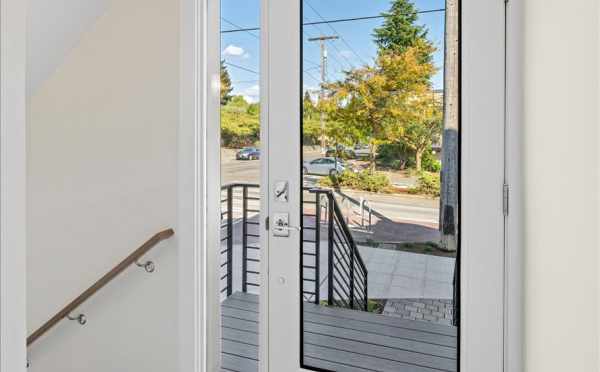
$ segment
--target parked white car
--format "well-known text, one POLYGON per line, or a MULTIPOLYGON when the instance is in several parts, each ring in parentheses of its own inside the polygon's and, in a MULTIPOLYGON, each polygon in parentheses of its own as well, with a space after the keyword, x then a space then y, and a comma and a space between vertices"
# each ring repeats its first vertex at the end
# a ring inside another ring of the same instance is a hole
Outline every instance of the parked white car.
POLYGON ((325 176, 341 174, 342 172, 349 168, 341 159, 337 159, 333 157, 322 157, 324 158, 319 158, 309 161, 304 161, 303 166, 303 174, 325 175, 325 176))

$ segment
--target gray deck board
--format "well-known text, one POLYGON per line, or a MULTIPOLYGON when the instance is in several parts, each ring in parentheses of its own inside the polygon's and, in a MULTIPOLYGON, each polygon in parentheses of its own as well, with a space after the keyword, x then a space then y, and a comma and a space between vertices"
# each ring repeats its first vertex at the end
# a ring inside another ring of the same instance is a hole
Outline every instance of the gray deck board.
MULTIPOLYGON (((364 372, 368 371, 391 372, 411 372, 456 371, 456 354, 457 333, 454 327, 387 317, 379 315, 306 303, 304 311, 304 362, 308 365, 338 372, 364 372)), ((238 292, 226 299, 222 304, 223 372, 256 372, 258 368, 258 296, 238 292)))

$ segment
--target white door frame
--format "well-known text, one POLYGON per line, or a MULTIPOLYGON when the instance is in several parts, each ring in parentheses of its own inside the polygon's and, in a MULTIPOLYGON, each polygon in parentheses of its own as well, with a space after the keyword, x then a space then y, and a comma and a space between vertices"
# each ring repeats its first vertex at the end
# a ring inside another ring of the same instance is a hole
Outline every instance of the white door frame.
POLYGON ((26 39, 26 0, 0 0, 0 371, 24 372, 26 368, 26 279, 25 275, 26 245, 26 111, 25 103, 26 39))
POLYGON ((523 71, 522 49, 523 45, 523 13, 524 1, 511 1, 506 3, 506 90, 505 181, 509 188, 508 211, 505 222, 506 243, 505 268, 505 343, 504 350, 506 371, 520 371, 524 369, 523 357, 524 335, 523 330, 524 292, 523 288, 524 278, 524 239, 523 183, 524 181, 522 164, 523 132, 523 93, 522 89, 523 71))
POLYGON ((218 282, 215 268, 219 266, 217 251, 219 245, 220 205, 220 104, 219 92, 220 76, 220 0, 180 0, 181 39, 180 52, 180 118, 178 138, 178 207, 177 238, 179 250, 179 322, 180 372, 207 372, 220 370, 220 338, 221 330, 218 282))
POLYGON ((461 301, 460 354, 462 371, 482 371, 497 372, 504 371, 505 283, 505 246, 503 202, 504 169, 505 99, 505 5, 503 1, 487 0, 462 0, 461 11, 461 237, 461 301))

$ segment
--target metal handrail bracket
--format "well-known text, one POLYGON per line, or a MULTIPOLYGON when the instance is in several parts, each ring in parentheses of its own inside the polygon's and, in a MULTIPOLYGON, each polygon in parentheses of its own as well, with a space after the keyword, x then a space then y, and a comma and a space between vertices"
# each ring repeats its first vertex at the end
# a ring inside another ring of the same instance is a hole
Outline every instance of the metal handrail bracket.
MULTIPOLYGON (((159 243, 164 240, 168 239, 174 235, 174 229, 168 229, 158 233, 153 236, 111 270, 86 290, 57 313, 27 338, 27 346, 29 346, 49 331, 63 319, 76 320, 79 324, 83 325, 87 323, 87 319, 84 314, 80 314, 74 317, 70 315, 81 305, 94 295, 131 265, 138 263, 139 259, 159 243)), ((149 272, 149 261, 142 265, 149 272)), ((152 272, 154 269, 154 264, 152 263, 152 272)))

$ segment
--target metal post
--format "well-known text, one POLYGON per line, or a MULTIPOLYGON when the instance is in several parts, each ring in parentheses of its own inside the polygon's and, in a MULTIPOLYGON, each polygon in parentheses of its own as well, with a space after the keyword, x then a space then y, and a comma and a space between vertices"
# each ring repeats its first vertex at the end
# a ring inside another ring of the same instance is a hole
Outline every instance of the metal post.
POLYGON ((333 224, 334 214, 333 195, 330 193, 328 193, 328 246, 328 304, 333 307, 334 301, 333 279, 334 271, 334 253, 333 251, 334 247, 333 241, 334 237, 334 222, 333 224))
POLYGON ((460 312, 459 314, 460 307, 459 300, 460 302, 459 281, 459 270, 456 260, 455 263, 453 279, 453 313, 452 322, 454 326, 459 326, 459 320, 460 312))
POLYGON ((248 193, 248 189, 245 184, 242 188, 243 195, 242 196, 243 203, 242 220, 242 255, 242 268, 243 272, 242 279, 242 290, 245 294, 247 291, 247 252, 248 248, 247 239, 247 207, 248 193))
POLYGON ((227 192, 227 214, 228 218, 227 225, 227 233, 228 237, 227 242, 227 295, 230 296, 232 295, 233 283, 233 278, 232 273, 233 265, 233 202, 232 187, 228 185, 227 192))
POLYGON ((315 217, 315 298, 314 302, 318 305, 320 300, 320 218, 321 212, 320 197, 321 195, 318 191, 315 195, 316 197, 315 210, 316 208, 315 217))
POLYGON ((349 300, 351 309, 354 309, 354 300, 355 294, 354 296, 355 288, 354 277, 355 277, 354 273, 355 269, 355 251, 354 246, 350 245, 349 247, 350 251, 350 298, 349 300))
POLYGON ((368 305, 368 272, 365 272, 364 275, 364 311, 368 311, 369 310, 368 305))
POLYGON ((370 205, 371 204, 368 204, 369 212, 369 221, 368 230, 370 231, 372 227, 372 209, 370 205))
POLYGON ((360 200, 360 204, 361 222, 361 227, 365 228, 364 227, 364 205, 365 201, 363 197, 361 197, 360 200))

